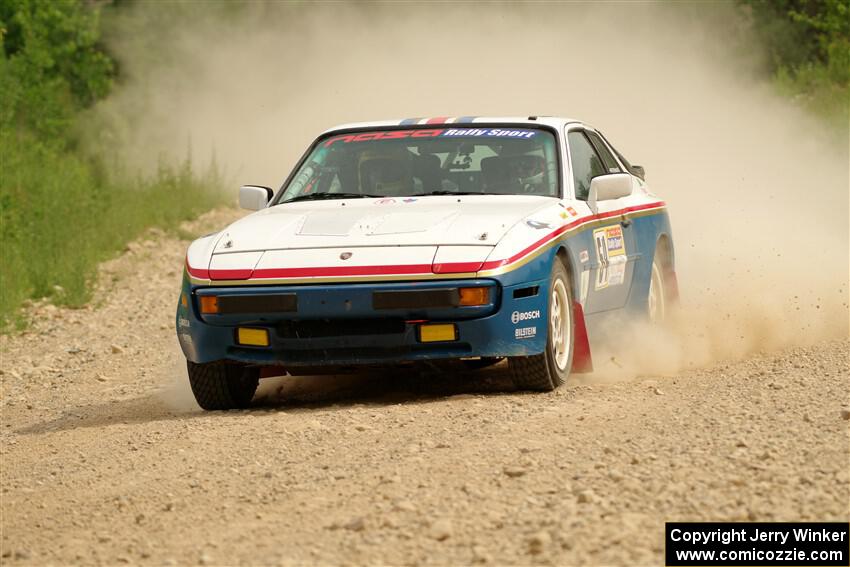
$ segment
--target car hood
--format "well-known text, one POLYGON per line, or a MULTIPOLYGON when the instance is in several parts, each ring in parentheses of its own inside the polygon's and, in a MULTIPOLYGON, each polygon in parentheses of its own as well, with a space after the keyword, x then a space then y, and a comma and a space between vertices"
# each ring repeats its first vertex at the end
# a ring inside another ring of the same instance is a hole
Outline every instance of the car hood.
POLYGON ((213 254, 338 247, 453 245, 495 246, 512 226, 535 212, 556 202, 554 198, 535 196, 488 196, 443 196, 373 199, 356 199, 300 202, 273 206, 247 216, 224 229, 214 248, 213 254))

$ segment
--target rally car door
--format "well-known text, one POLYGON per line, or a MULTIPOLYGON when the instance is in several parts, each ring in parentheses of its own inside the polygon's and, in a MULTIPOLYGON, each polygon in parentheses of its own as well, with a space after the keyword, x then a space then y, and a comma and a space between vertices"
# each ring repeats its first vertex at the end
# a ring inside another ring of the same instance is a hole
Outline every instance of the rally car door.
MULTIPOLYGON (((597 202, 594 221, 581 236, 588 246, 589 274, 586 299, 584 307, 586 313, 600 312, 624 307, 628 299, 637 257, 633 223, 623 214, 613 214, 625 208, 621 199, 597 202)), ((594 132, 580 128, 571 128, 567 135, 572 177, 576 200, 587 201, 591 181, 595 176, 621 172, 621 168, 602 141, 594 132)))

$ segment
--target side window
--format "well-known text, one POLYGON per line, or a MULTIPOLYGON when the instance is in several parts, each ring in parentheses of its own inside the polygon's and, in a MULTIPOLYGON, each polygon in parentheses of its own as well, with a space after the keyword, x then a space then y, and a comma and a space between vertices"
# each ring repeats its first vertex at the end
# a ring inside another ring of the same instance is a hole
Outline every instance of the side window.
POLYGON ((568 133, 568 138, 573 176, 575 184, 576 198, 582 200, 586 200, 588 196, 592 178, 604 174, 605 170, 602 161, 583 131, 573 131, 568 133))
POLYGON ((596 149, 601 158, 604 165, 608 173, 620 173, 622 171, 616 160, 598 134, 586 130, 586 134, 596 149))

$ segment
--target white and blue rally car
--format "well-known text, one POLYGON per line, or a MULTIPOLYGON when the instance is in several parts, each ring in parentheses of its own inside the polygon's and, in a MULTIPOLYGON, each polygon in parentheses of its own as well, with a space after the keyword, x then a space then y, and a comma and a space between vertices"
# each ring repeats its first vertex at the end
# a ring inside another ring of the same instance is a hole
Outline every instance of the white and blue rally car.
POLYGON ((561 385, 570 373, 591 371, 591 344, 600 339, 611 317, 661 321, 677 296, 671 229, 665 203, 648 191, 642 167, 630 165, 599 131, 577 120, 533 116, 525 118, 447 117, 352 124, 330 129, 315 141, 276 194, 269 188, 251 185, 240 188, 240 206, 256 211, 219 232, 195 240, 188 249, 176 324, 194 395, 203 409, 242 408, 250 403, 261 377, 286 374, 338 373, 361 366, 436 364, 455 358, 477 367, 505 358, 518 388, 547 391, 561 385))

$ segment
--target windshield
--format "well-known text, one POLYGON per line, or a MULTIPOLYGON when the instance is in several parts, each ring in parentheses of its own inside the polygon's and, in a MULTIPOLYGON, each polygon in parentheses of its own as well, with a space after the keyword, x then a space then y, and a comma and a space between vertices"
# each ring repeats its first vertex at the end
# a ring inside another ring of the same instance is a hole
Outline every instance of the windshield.
POLYGON ((547 130, 509 127, 379 130, 331 136, 319 141, 275 203, 281 203, 293 200, 340 198, 418 196, 433 194, 503 194, 559 196, 557 155, 554 135, 547 130))

